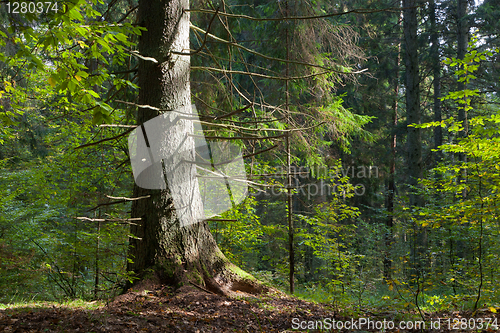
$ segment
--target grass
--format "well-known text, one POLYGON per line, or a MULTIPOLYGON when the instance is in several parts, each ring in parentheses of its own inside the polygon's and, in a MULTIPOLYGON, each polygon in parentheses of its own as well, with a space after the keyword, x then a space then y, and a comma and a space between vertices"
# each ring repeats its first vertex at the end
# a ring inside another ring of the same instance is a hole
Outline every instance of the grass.
POLYGON ((95 310, 105 305, 105 301, 93 301, 91 302, 78 299, 61 302, 38 301, 36 302, 22 302, 22 301, 11 303, 0 303, 0 310, 4 310, 11 309, 22 311, 30 311, 34 309, 61 307, 75 309, 95 310))

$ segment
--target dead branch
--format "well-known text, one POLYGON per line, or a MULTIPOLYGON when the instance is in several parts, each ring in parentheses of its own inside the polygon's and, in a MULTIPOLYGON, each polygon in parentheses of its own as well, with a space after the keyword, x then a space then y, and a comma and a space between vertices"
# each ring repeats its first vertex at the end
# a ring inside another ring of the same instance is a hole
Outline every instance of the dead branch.
MULTIPOLYGON (((329 72, 335 72, 341 74, 357 74, 366 70, 366 69, 361 71, 355 72, 349 72, 341 71, 331 68, 326 67, 319 65, 294 60, 290 60, 268 56, 264 54, 255 51, 241 45, 235 42, 231 42, 218 37, 214 35, 208 33, 208 36, 218 41, 229 45, 234 46, 250 53, 261 57, 265 59, 287 63, 295 64, 300 65, 311 67, 320 68, 329 72)), ((191 24, 190 26, 193 30, 197 30, 201 32, 206 33, 204 30, 191 24)), ((192 69, 197 67, 191 67, 192 69)), ((241 73, 246 73, 245 71, 241 73)))
MULTIPOLYGON (((269 18, 262 18, 252 17, 247 15, 237 14, 232 14, 224 12, 219 13, 219 15, 227 17, 232 18, 246 19, 254 21, 279 21, 302 20, 309 20, 325 18, 350 14, 369 14, 381 12, 399 12, 405 8, 401 8, 391 7, 390 8, 380 9, 354 9, 349 11, 312 16, 299 16, 291 17, 269 18)), ((201 9, 190 9, 185 11, 212 14, 215 12, 213 10, 201 9)))
POLYGON ((139 5, 138 5, 134 7, 127 12, 121 19, 117 21, 118 24, 124 21, 131 13, 137 9, 138 9, 139 5))
POLYGON ((150 196, 150 195, 133 198, 121 197, 114 197, 107 195, 106 196, 106 197, 111 199, 115 199, 119 200, 119 199, 127 201, 134 201, 142 199, 149 198, 150 196))
POLYGON ((91 146, 100 144, 100 143, 117 139, 124 136, 134 130, 134 128, 132 128, 126 131, 125 132, 113 137, 104 139, 94 142, 82 145, 75 148, 75 150, 78 149, 91 146))
POLYGON ((201 290, 214 295, 218 295, 217 294, 209 290, 194 283, 190 281, 188 282, 191 284, 195 287, 201 290))
POLYGON ((226 74, 239 74, 252 76, 264 78, 268 79, 281 80, 295 80, 304 79, 316 76, 327 74, 329 73, 328 71, 324 71, 319 73, 312 74, 299 77, 285 77, 271 76, 263 74, 252 72, 240 71, 221 69, 216 68, 212 67, 192 66, 191 69, 194 70, 205 70, 219 72, 226 74))
POLYGON ((278 147, 278 145, 275 145, 273 146, 263 150, 260 150, 260 151, 249 154, 243 156, 243 158, 248 158, 253 156, 258 155, 265 152, 269 151, 278 147))
POLYGON ((128 128, 135 128, 138 126, 136 125, 127 125, 111 124, 102 124, 98 126, 101 127, 111 127, 128 128))
POLYGON ((284 137, 287 134, 283 134, 275 136, 261 137, 257 136, 253 137, 232 137, 212 136, 206 136, 191 134, 189 134, 189 136, 199 138, 204 138, 210 140, 214 140, 218 139, 225 140, 258 140, 275 139, 284 137))
POLYGON ((141 218, 134 218, 124 219, 120 218, 106 219, 95 218, 81 217, 75 217, 75 219, 87 221, 92 222, 119 222, 137 225, 134 223, 130 221, 139 221, 143 219, 141 218))
POLYGON ((196 54, 200 52, 205 46, 209 32, 213 22, 219 11, 219 7, 215 12, 210 21, 208 26, 202 43, 200 47, 196 50, 192 52, 186 53, 174 51, 171 51, 172 54, 182 55, 187 56, 191 56, 196 54))

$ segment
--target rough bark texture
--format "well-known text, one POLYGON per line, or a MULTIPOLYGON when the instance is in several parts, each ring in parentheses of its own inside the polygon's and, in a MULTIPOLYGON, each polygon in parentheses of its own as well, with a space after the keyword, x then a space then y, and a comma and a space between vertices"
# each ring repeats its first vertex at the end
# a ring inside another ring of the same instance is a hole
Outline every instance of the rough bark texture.
MULTIPOLYGON (((421 120, 420 100, 419 77, 418 43, 417 36, 417 9, 418 1, 412 0, 403 0, 403 6, 404 10, 403 14, 405 46, 406 88, 406 102, 407 124, 420 124, 421 120)), ((407 141, 408 145, 408 173, 410 186, 417 187, 419 178, 422 178, 423 173, 422 156, 422 151, 421 130, 414 127, 408 127, 407 141)), ((421 202, 421 197, 411 189, 410 200, 410 206, 420 206, 421 202)))
MULTIPOLYGON (((468 29, 467 14, 467 0, 457 0, 457 59, 463 59, 467 51, 468 37, 468 29)), ((462 108, 459 112, 458 120, 463 122, 464 128, 466 130, 466 113, 462 108)), ((459 82, 459 90, 465 89, 465 85, 463 82, 459 82)), ((467 136, 465 131, 461 133, 462 137, 467 136)))
MULTIPOLYGON (((419 1, 415 0, 403 0, 403 21, 405 45, 406 104, 407 124, 421 124, 419 76, 418 43, 417 32, 418 25, 417 16, 417 6, 419 1)), ((418 192, 418 179, 423 177, 423 171, 421 129, 413 127, 408 127, 407 132, 408 162, 408 173, 410 189, 410 206, 423 206, 422 197, 418 192)), ((426 230, 415 224, 414 226, 413 243, 411 247, 411 262, 413 269, 412 275, 420 277, 425 265, 424 253, 427 246, 427 239, 426 230)))
MULTIPOLYGON (((250 276, 231 264, 219 249, 205 222, 181 226, 171 192, 168 188, 164 190, 155 190, 143 189, 134 184, 134 197, 151 196, 134 202, 132 208, 132 217, 143 218, 138 225, 132 226, 131 231, 134 238, 130 239, 129 257, 133 261, 128 264, 129 272, 133 271, 141 282, 148 281, 179 286, 191 283, 203 287, 215 293, 222 294, 229 290, 259 291, 259 287, 250 276)), ((191 105, 190 86, 189 82, 190 64, 189 56, 173 54, 169 51, 189 52, 189 13, 182 11, 189 6, 189 0, 142 0, 139 4, 139 24, 148 29, 142 33, 139 44, 139 52, 141 56, 157 59, 158 63, 146 60, 139 60, 139 105, 147 105, 164 110, 179 110, 189 112, 191 105)), ((141 124, 159 115, 162 111, 154 110, 150 108, 138 108, 137 123, 141 124)), ((186 174, 193 179, 186 186, 196 186, 197 182, 192 170, 186 174)), ((201 205, 201 200, 194 200, 193 205, 201 205)), ((165 144, 174 138, 165 138, 165 144)), ((185 126, 186 131, 190 131, 189 126, 185 126)), ((186 136, 186 132, 179 135, 186 136)))
MULTIPOLYGON (((468 33, 469 29, 467 19, 467 0, 457 0, 457 59, 463 59, 467 51, 468 39, 468 33)), ((467 113, 465 109, 458 109, 458 121, 462 123, 463 129, 459 134, 459 138, 464 138, 467 136, 468 128, 467 113)), ((465 182, 467 177, 467 173, 466 169, 462 169, 461 174, 459 178, 459 182, 465 182)), ((459 161, 464 163, 467 162, 466 154, 460 153, 459 152, 458 157, 459 161)), ((466 86, 464 82, 458 82, 458 90, 461 91, 466 89, 466 86)), ((467 191, 464 189, 461 195, 465 198, 467 195, 467 191)))
MULTIPOLYGON (((430 1, 430 3, 431 40, 431 54, 433 70, 433 75, 434 79, 433 84, 433 88, 434 92, 433 97, 433 103, 434 121, 440 122, 442 120, 441 103, 440 96, 441 98, 441 64, 437 26, 436 21, 436 4, 434 0, 430 1)), ((443 141, 442 137, 442 128, 438 126, 434 128, 434 148, 436 149, 441 146, 443 141)), ((434 153, 434 162, 436 166, 442 159, 442 151, 438 151, 434 153)))
MULTIPOLYGON (((396 132, 398 124, 398 110, 399 88, 400 52, 401 54, 401 43, 398 42, 396 62, 395 65, 395 75, 393 79, 394 99, 392 107, 393 111, 392 118, 392 128, 393 134, 391 135, 390 148, 391 152, 387 193, 387 207, 388 215, 385 223, 387 228, 387 232, 385 235, 385 243, 386 251, 383 262, 384 266, 384 278, 387 280, 391 280, 392 258, 391 260, 392 245, 394 241, 394 232, 393 227, 394 223, 394 219, 393 215, 394 211, 394 203, 396 187, 395 185, 396 169, 396 155, 397 137, 396 132)), ((400 25, 401 19, 400 15, 398 25, 400 25)), ((399 26, 397 30, 401 30, 399 26)))

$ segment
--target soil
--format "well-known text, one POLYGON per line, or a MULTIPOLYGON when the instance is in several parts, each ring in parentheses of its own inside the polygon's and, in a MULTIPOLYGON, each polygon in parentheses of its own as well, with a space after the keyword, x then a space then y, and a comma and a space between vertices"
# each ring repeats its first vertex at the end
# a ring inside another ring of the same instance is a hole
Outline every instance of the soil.
POLYGON ((201 290, 193 286, 185 286, 174 292, 167 287, 160 287, 155 290, 131 291, 119 296, 105 306, 94 310, 59 307, 0 310, 0 332, 163 332, 203 333, 209 332, 291 332, 292 319, 296 317, 305 318, 323 318, 327 316, 333 316, 333 312, 321 305, 292 298, 276 290, 269 291, 266 295, 255 296, 241 292, 235 292, 228 297, 201 290))
MULTIPOLYGON (((292 330, 293 317, 308 322, 322 320, 326 318, 345 321, 350 320, 337 314, 327 305, 304 301, 289 296, 271 288, 266 294, 254 295, 236 291, 229 296, 223 296, 189 285, 174 291, 165 286, 157 286, 151 290, 130 290, 114 299, 104 306, 94 310, 49 306, 45 308, 21 308, 0 310, 0 332, 150 332, 180 332, 185 333, 224 332, 318 332, 321 330, 292 330)), ((389 313, 383 314, 365 314, 373 320, 383 320, 389 313)), ((410 330, 407 332, 443 332, 448 330, 440 329, 410 330)), ((323 330, 320 332, 347 332, 347 330, 323 330)), ((460 332, 463 330, 453 330, 453 332, 460 332)), ((380 332, 376 329, 369 332, 380 332)), ((386 331, 403 332, 395 330, 386 331)), ((468 330, 463 332, 476 332, 468 330)))

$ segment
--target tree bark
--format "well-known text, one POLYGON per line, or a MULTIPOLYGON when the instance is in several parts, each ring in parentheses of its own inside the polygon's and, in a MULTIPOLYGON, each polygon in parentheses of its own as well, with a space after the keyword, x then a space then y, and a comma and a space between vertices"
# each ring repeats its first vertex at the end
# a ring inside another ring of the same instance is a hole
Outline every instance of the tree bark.
MULTIPOLYGON (((457 0, 457 58, 463 60, 467 51, 468 39, 468 33, 469 29, 466 14, 467 16, 467 0, 457 0)), ((468 130, 467 111, 463 108, 458 109, 458 122, 462 124, 463 129, 458 134, 459 139, 466 138, 468 134, 468 130)), ((457 255, 462 258, 464 258, 471 252, 466 250, 468 246, 465 242, 458 240, 456 241, 457 255)), ((467 182, 467 172, 466 168, 461 168, 458 178, 458 183, 463 184, 467 182)), ((458 159, 459 163, 467 163, 467 156, 463 153, 458 153, 458 159)), ((462 91, 466 89, 466 85, 465 82, 458 82, 458 91, 462 91)), ((461 195, 464 200, 467 196, 467 189, 463 188, 461 195)))
MULTIPOLYGON (((403 8, 405 8, 403 12, 405 46, 406 88, 406 102, 407 124, 420 124, 421 120, 420 100, 419 77, 418 43, 417 36, 417 0, 403 0, 403 8)), ((408 127, 407 137, 408 151, 408 167, 409 185, 413 188, 418 188, 418 179, 422 177, 422 151, 421 130, 414 127, 408 127)), ((414 189, 410 189, 410 206, 421 206, 421 197, 414 189)))
MULTIPOLYGON (((438 34, 436 20, 436 5, 435 0, 430 0, 430 12, 431 34, 431 55, 433 71, 433 88, 434 92, 433 97, 433 105, 434 121, 439 122, 442 120, 440 93, 441 85, 441 64, 439 48, 438 34)), ((438 126, 434 128, 434 148, 437 149, 442 145, 442 126, 438 126)), ((434 162, 436 166, 442 159, 442 151, 436 151, 434 157, 434 162)))
MULTIPOLYGON (((384 259, 384 277, 387 281, 391 279, 392 260, 391 258, 392 246, 394 239, 393 227, 394 223, 394 204, 396 185, 395 187, 396 165, 396 158, 397 136, 396 132, 398 124, 398 110, 399 88, 399 74, 400 64, 401 42, 398 40, 397 49, 397 53, 395 67, 395 75, 393 79, 394 95, 392 121, 392 129, 393 133, 391 134, 390 147, 391 152, 388 184, 387 193, 387 208, 388 214, 386 222, 387 230, 385 236, 385 241, 386 253, 384 259)), ((399 18, 398 25, 400 30, 401 17, 400 15, 399 18)))
MULTIPOLYGON (((180 286, 192 283, 203 286, 210 291, 223 294, 230 290, 259 291, 260 287, 253 278, 230 263, 220 250, 212 236, 205 221, 201 222, 192 221, 188 224, 181 223, 178 202, 174 202, 171 189, 172 184, 167 184, 167 189, 157 190, 145 189, 134 184, 134 197, 150 196, 147 198, 134 201, 131 214, 133 218, 141 218, 141 222, 131 227, 132 236, 130 239, 128 271, 133 273, 140 281, 151 281, 156 283, 180 286)), ((155 58, 157 62, 141 58, 139 62, 139 105, 147 105, 155 108, 138 108, 137 123, 141 124, 159 115, 164 110, 177 110, 184 112, 191 113, 190 72, 190 61, 189 56, 170 53, 173 51, 189 53, 189 13, 184 11, 189 5, 189 0, 140 0, 138 14, 139 25, 148 29, 142 33, 139 43, 139 52, 142 57, 155 58)), ((186 193, 194 193, 189 203, 193 210, 203 209, 199 194, 194 165, 183 174, 188 178, 183 184, 186 193)), ((172 136, 163 138, 162 143, 166 145, 177 137, 187 137, 193 126, 183 126, 185 133, 176 133, 172 136)))
MULTIPOLYGON (((418 0, 403 0, 403 21, 405 44, 406 105, 407 124, 420 124, 421 120, 419 75, 418 44, 417 27, 418 29, 417 10, 418 0)), ((407 127, 408 167, 408 172, 410 191, 410 206, 422 206, 423 202, 422 197, 418 192, 419 185, 418 180, 423 177, 423 171, 421 129, 413 127, 407 127)), ((411 256, 412 274, 418 278, 421 274, 421 270, 425 267, 424 260, 424 255, 427 244, 427 239, 426 230, 415 223, 413 226, 414 229, 413 240, 411 247, 411 256)))
MULTIPOLYGON (((463 59, 467 51, 468 37, 468 24, 466 19, 467 9, 467 0, 457 0, 457 59, 463 59)), ((462 124, 463 129, 459 134, 459 138, 466 138, 468 130, 467 114, 466 110, 462 108, 458 110, 458 122, 462 124)), ((459 179, 459 182, 462 183, 466 181, 467 175, 465 167, 461 172, 459 179)), ((466 154, 460 153, 458 155, 458 160, 463 163, 467 162, 466 154)), ((458 91, 466 90, 465 82, 458 82, 458 91)), ((467 194, 466 190, 464 189, 461 195, 465 198, 467 194)))

